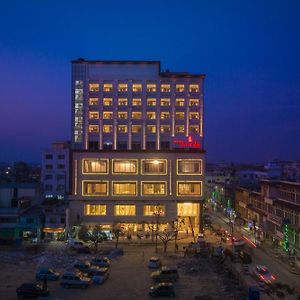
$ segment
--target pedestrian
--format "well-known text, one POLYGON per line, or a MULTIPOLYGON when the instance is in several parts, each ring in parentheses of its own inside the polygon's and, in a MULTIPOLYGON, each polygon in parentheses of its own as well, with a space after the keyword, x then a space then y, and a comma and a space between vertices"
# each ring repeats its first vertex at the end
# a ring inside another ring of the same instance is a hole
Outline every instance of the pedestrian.
POLYGON ((45 277, 43 281, 43 288, 42 286, 43 290, 47 290, 47 278, 45 277))

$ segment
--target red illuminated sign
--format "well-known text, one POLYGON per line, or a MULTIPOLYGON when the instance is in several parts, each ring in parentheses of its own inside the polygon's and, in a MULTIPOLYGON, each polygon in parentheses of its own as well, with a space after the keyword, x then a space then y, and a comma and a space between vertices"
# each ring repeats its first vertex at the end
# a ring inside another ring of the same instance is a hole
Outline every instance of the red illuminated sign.
POLYGON ((193 148, 200 149, 200 143, 194 140, 193 139, 191 136, 188 136, 187 141, 185 140, 179 139, 175 139, 174 138, 173 143, 183 148, 193 148))

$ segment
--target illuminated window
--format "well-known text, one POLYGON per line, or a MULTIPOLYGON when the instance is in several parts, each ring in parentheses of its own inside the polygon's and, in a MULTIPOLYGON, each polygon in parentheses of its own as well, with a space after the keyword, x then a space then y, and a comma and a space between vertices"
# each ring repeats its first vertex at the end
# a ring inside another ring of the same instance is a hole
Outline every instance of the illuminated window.
POLYGON ((108 164, 107 160, 95 159, 83 159, 83 163, 82 161, 83 167, 83 174, 90 173, 100 173, 98 174, 104 173, 104 174, 108 173, 108 164))
POLYGON ((176 92, 184 92, 185 86, 184 88, 184 84, 176 84, 176 92))
POLYGON ((170 92, 171 90, 171 85, 169 84, 161 84, 161 92, 170 92))
POLYGON ((141 125, 132 125, 132 133, 141 133, 141 125))
POLYGON ((103 91, 106 92, 111 92, 113 89, 113 85, 111 84, 105 83, 103 86, 103 91))
POLYGON ((119 98, 118 101, 118 106, 127 106, 128 104, 128 100, 125 98, 119 98))
POLYGON ((189 92, 199 92, 199 85, 197 84, 190 84, 189 87, 189 92))
POLYGON ((107 182, 97 181, 83 181, 83 186, 82 195, 96 196, 107 195, 108 193, 108 184, 107 182))
POLYGON ((133 92, 142 92, 142 84, 133 84, 132 88, 133 92))
POLYGON ((99 132, 99 126, 97 125, 89 125, 89 132, 91 133, 95 133, 99 132))
POLYGON ((90 106, 94 105, 98 105, 99 103, 99 98, 89 98, 89 104, 90 106))
POLYGON ((127 133, 127 125, 118 125, 118 132, 121 133, 127 133))
POLYGON ((164 182, 142 182, 142 194, 145 195, 154 195, 152 196, 159 195, 165 195, 166 193, 166 183, 164 182))
POLYGON ((118 112, 118 119, 127 119, 127 115, 128 117, 127 113, 128 112, 118 112))
POLYGON ((111 133, 113 129, 112 125, 103 125, 103 132, 106 133, 111 133))
POLYGON ((177 106, 184 106, 185 104, 185 103, 184 99, 176 99, 175 104, 177 106))
POLYGON ((190 120, 195 119, 199 119, 199 113, 197 112, 190 112, 189 117, 190 120))
POLYGON ((137 172, 137 160, 125 160, 113 159, 113 173, 132 173, 136 174, 137 172))
POLYGON ((94 111, 90 111, 89 114, 89 119, 99 119, 99 112, 94 111))
POLYGON ((135 216, 136 214, 136 206, 134 205, 115 205, 114 208, 114 215, 121 216, 135 216))
POLYGON ((132 119, 141 119, 142 117, 142 113, 140 112, 132 112, 132 119))
POLYGON ((128 84, 118 84, 118 92, 127 92, 128 90, 128 84))
POLYGON ((201 182, 177 182, 177 195, 180 196, 201 196, 201 182))
POLYGON ((92 215, 97 216, 106 215, 106 205, 98 205, 100 204, 95 205, 89 204, 85 204, 85 206, 84 211, 85 215, 92 215))
POLYGON ((126 195, 130 196, 132 195, 136 195, 136 182, 113 182, 113 195, 121 195, 125 196, 126 195))
POLYGON ((144 216, 165 216, 165 211, 166 213, 165 207, 164 205, 144 205, 144 216))
POLYGON ((152 98, 148 98, 147 101, 147 106, 156 106, 156 99, 152 98))
POLYGON ((156 126, 154 125, 147 125, 147 133, 156 133, 156 126))
POLYGON ((178 203, 177 206, 177 215, 180 216, 184 217, 187 216, 198 216, 199 214, 199 204, 197 203, 178 203))
POLYGON ((103 98, 103 106, 112 106, 113 104, 113 99, 111 98, 103 98))
POLYGON ((160 104, 162 106, 170 106, 170 99, 161 99, 160 104))
POLYGON ((147 84, 147 92, 156 92, 156 84, 147 84))
POLYGON ((113 112, 103 112, 103 119, 113 119, 113 112))
POLYGON ((146 118, 149 119, 156 119, 156 112, 147 112, 146 114, 146 118))
POLYGON ((190 132, 195 134, 199 133, 199 126, 197 125, 191 125, 189 128, 190 132))
POLYGON ((170 112, 163 112, 165 111, 161 112, 161 117, 159 118, 164 119, 170 119, 170 112))
POLYGON ((184 127, 184 125, 176 125, 175 128, 176 133, 184 133, 185 132, 184 127))
POLYGON ((185 114, 183 113, 185 112, 177 112, 175 113, 176 119, 184 119, 185 114))
POLYGON ((92 92, 99 92, 99 84, 95 83, 90 83, 89 86, 89 91, 92 92))
POLYGON ((141 106, 142 104, 142 103, 141 99, 137 98, 133 98, 132 101, 132 106, 141 106))
POLYGON ((189 102, 189 106, 199 106, 199 100, 197 99, 190 99, 189 102))
POLYGON ((166 174, 166 160, 147 159, 148 160, 142 160, 142 174, 166 174))
POLYGON ((160 130, 161 128, 161 133, 170 133, 170 125, 161 125, 160 130))
POLYGON ((187 160, 182 159, 178 159, 177 162, 177 169, 178 174, 182 175, 191 174, 196 174, 200 175, 202 174, 201 165, 201 160, 199 159, 185 159, 187 160))

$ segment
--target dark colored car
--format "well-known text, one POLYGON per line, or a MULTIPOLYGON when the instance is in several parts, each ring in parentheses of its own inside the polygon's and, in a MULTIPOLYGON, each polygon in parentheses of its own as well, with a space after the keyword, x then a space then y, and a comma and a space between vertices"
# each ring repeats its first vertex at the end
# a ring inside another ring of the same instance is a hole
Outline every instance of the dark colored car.
POLYGON ((100 267, 110 267, 110 260, 106 257, 100 257, 98 258, 93 258, 91 261, 91 265, 97 266, 100 267))
POLYGON ((92 266, 91 265, 89 262, 81 262, 79 261, 74 264, 74 268, 85 274, 88 274, 92 266))
POLYGON ((175 297, 175 293, 173 284, 169 282, 163 282, 151 287, 150 288, 149 295, 153 297, 175 297))
POLYGON ((17 295, 20 298, 38 298, 39 296, 43 296, 45 297, 49 295, 49 291, 48 288, 43 288, 42 285, 35 283, 24 283, 16 289, 17 295))
POLYGON ((45 280, 43 279, 50 280, 58 280, 60 276, 60 274, 54 270, 50 268, 39 268, 36 274, 36 280, 45 280))

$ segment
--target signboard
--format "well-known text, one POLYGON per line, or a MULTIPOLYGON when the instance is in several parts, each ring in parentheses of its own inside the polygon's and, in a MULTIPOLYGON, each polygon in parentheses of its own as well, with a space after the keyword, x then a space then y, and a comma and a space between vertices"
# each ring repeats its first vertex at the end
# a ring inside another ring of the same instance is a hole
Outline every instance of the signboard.
POLYGON ((193 137, 189 136, 188 137, 180 139, 173 139, 173 144, 178 147, 179 146, 181 148, 189 148, 200 149, 200 143, 192 138, 193 137))

